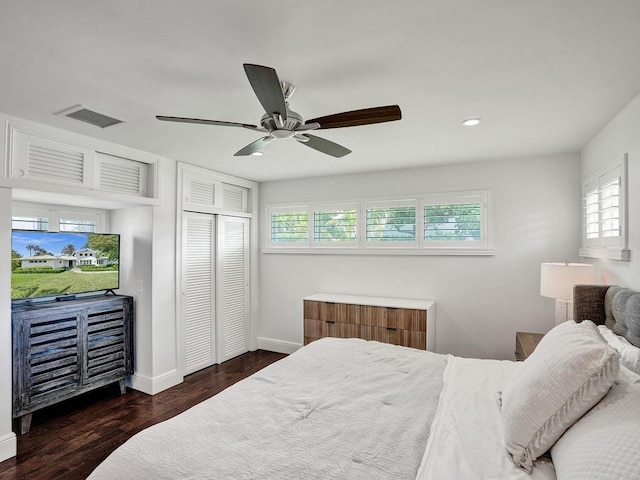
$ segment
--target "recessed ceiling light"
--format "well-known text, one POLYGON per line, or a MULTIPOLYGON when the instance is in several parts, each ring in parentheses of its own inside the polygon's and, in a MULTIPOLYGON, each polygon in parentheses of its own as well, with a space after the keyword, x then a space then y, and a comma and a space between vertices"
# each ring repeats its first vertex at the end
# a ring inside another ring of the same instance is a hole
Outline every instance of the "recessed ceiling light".
POLYGON ((263 154, 263 152, 257 151, 250 154, 253 156, 262 156, 263 154))
POLYGON ((479 118, 471 118, 464 120, 462 123, 462 125, 467 126, 475 126, 479 124, 482 120, 479 118))

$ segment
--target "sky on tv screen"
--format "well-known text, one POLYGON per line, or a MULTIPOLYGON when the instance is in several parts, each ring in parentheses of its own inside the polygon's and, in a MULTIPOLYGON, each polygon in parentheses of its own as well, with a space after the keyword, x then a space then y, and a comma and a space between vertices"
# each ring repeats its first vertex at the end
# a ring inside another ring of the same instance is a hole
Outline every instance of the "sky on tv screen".
POLYGON ((30 245, 38 246, 55 255, 61 255, 61 250, 71 243, 77 250, 82 249, 87 243, 87 239, 92 233, 45 232, 14 231, 12 235, 12 249, 16 251, 22 256, 27 257, 31 255, 26 247, 30 245))

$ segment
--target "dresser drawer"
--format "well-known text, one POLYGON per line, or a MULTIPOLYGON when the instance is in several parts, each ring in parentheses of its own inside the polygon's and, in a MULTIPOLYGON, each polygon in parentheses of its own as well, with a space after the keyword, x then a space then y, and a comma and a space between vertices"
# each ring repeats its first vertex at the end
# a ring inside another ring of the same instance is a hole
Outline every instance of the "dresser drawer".
POLYGON ((408 330, 426 331, 427 321, 427 311, 421 310, 389 307, 371 306, 360 306, 360 324, 380 327, 387 327, 408 330))
POLYGON ((426 332, 422 332, 388 327, 378 327, 363 325, 361 329, 360 339, 371 340, 425 350, 426 348, 426 332))
POLYGON ((358 338, 360 335, 360 326, 355 324, 336 322, 329 320, 317 320, 304 318, 304 328, 305 344, 306 344, 315 339, 326 337, 349 338, 358 338))
POLYGON ((430 301, 355 296, 335 294, 315 294, 303 299, 304 321, 304 341, 305 345, 317 339, 328 336, 342 338, 359 338, 421 349, 433 349, 434 313, 434 302, 430 301))

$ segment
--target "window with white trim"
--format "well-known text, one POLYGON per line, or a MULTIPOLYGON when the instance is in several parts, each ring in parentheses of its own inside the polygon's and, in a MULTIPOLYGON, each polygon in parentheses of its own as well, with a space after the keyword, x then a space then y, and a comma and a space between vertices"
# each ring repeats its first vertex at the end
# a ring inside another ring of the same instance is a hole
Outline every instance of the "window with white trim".
POLYGON ((272 244, 283 245, 300 244, 305 245, 309 245, 309 212, 307 207, 280 207, 271 209, 269 216, 270 220, 270 240, 272 244))
POLYGON ((358 239, 357 226, 358 204, 342 205, 313 207, 313 217, 312 221, 314 234, 313 241, 316 244, 321 244, 325 246, 342 246, 355 245, 358 239))
POLYGON ((104 210, 82 209, 69 209, 68 207, 58 210, 50 206, 39 205, 35 204, 21 204, 16 202, 13 206, 12 211, 12 229, 48 231, 57 232, 104 232, 106 228, 108 213, 104 210))
POLYGON ((374 199, 315 205, 311 204, 289 206, 275 205, 267 207, 267 226, 264 252, 299 252, 303 250, 313 253, 336 252, 343 248, 351 253, 385 253, 459 255, 493 255, 490 239, 490 190, 479 191, 421 195, 410 198, 374 199))
POLYGON ((417 200, 403 200, 399 201, 384 201, 366 202, 364 206, 365 212, 366 247, 397 247, 417 246, 416 229, 417 229, 416 216, 417 200))
POLYGON ((488 210, 487 206, 488 196, 484 194, 471 194, 467 195, 434 195, 425 197, 423 206, 424 222, 423 238, 426 246, 458 246, 463 248, 476 247, 482 248, 488 246, 488 210))
POLYGON ((627 160, 626 155, 615 165, 587 179, 583 185, 583 246, 578 253, 582 256, 596 258, 607 258, 621 260, 627 260, 631 257, 627 245, 626 218, 627 198, 626 186, 627 182, 627 160))

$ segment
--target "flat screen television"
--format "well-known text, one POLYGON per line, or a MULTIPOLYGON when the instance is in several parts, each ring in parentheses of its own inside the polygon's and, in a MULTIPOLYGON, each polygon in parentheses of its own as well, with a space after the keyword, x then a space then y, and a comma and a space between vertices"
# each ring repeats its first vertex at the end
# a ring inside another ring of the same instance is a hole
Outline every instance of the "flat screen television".
POLYGON ((74 294, 103 291, 112 291, 119 287, 120 236, 115 234, 80 233, 76 232, 49 232, 22 230, 12 230, 12 252, 11 297, 14 301, 45 297, 54 297, 58 300, 73 298, 74 294))

